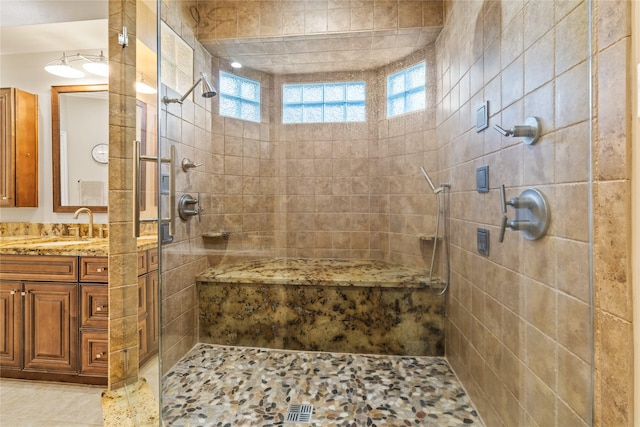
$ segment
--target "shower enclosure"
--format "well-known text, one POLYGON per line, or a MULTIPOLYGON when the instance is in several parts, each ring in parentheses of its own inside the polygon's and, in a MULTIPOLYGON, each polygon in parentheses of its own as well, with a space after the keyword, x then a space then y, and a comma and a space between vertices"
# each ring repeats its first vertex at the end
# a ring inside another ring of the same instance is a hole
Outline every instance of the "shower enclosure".
MULTIPOLYGON (((591 2, 454 1, 450 2, 254 2, 208 0, 193 2, 159 2, 159 50, 158 138, 161 157, 175 149, 177 164, 170 170, 160 167, 159 188, 173 180, 175 195, 160 194, 159 207, 162 217, 176 216, 170 227, 161 225, 160 338, 161 409, 170 424, 186 408, 167 407, 170 379, 181 360, 208 356, 212 384, 226 379, 215 375, 217 346, 189 353, 210 338, 203 325, 219 333, 215 342, 244 361, 232 375, 259 375, 266 347, 306 351, 333 350, 317 344, 344 340, 353 350, 338 350, 346 367, 364 353, 412 356, 444 356, 487 425, 591 425, 593 406, 592 255, 593 241, 591 103, 591 2), (221 272, 246 273, 254 260, 269 258, 289 267, 313 261, 384 261, 390 271, 408 269, 420 272, 412 284, 401 283, 397 295, 358 290, 353 298, 334 283, 323 289, 322 272, 303 280, 321 287, 313 292, 267 287, 268 280, 287 281, 289 272, 263 267, 250 279, 256 287, 245 295, 236 282, 222 286, 221 272), (359 344, 373 321, 358 314, 394 309, 403 320, 393 324, 397 335, 414 333, 426 325, 410 302, 419 298, 428 280, 434 244, 437 252, 432 275, 449 286, 439 300, 444 348, 427 355, 429 343, 413 340, 410 345, 380 344, 374 352, 359 344), (289 123, 286 109, 297 102, 284 97, 284 85, 307 85, 309 98, 318 84, 364 82, 363 121, 317 123, 312 105, 301 103, 304 123, 289 123), (424 97, 414 111, 393 116, 389 76, 424 62, 424 97), (519 197, 530 189, 542 195, 551 215, 547 233, 532 241, 524 232, 533 212, 519 197), (425 183, 420 167, 425 166, 437 191, 447 182, 449 245, 442 245, 443 228, 436 234, 437 196, 425 183), (179 98, 206 72, 218 95, 212 98, 189 96, 180 103, 162 104, 162 97, 179 98), (539 140, 532 144, 495 128, 521 130, 531 116, 540 122, 539 140), (187 195, 193 215, 181 220, 169 207, 187 195), (332 292, 350 302, 350 307, 316 304, 332 292), (323 316, 337 318, 348 334, 339 338, 333 323, 313 322, 323 316), (256 324, 241 323, 261 309, 271 314, 256 324), (314 335, 313 345, 305 344, 291 336, 314 335), (212 282, 220 286, 214 296, 204 284, 212 282), (248 119, 228 117, 229 111, 248 114, 248 119), (261 340, 240 339, 241 329, 261 340), (232 353, 251 346, 247 357, 232 353), (198 167, 181 168, 182 158, 198 167)), ((420 363, 389 362, 384 370, 420 376, 428 369, 420 363)), ((331 365, 326 374, 349 379, 349 370, 331 365)), ((313 391, 291 403, 312 404, 313 391)), ((371 378, 358 383, 365 389, 377 387, 371 378)), ((353 391, 347 388, 334 391, 343 398, 353 391)), ((263 402, 267 413, 278 402, 263 402)), ((283 363, 299 355, 285 353, 283 363)))

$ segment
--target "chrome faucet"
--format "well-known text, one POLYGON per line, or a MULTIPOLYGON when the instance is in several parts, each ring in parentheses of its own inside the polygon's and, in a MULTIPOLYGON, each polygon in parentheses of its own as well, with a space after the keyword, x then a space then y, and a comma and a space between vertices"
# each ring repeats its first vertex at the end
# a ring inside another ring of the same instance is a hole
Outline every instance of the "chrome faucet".
POLYGON ((92 211, 88 208, 84 207, 77 209, 74 214, 74 219, 77 219, 80 213, 87 213, 88 215, 89 222, 88 235, 89 238, 93 238, 93 215, 92 211))

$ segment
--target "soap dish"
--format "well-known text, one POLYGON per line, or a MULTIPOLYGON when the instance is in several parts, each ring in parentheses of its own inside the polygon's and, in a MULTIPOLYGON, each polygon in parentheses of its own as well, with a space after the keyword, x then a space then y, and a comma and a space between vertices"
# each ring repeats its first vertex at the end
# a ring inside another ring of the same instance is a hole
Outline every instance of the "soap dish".
POLYGON ((419 240, 422 241, 427 242, 431 242, 435 240, 437 236, 433 235, 418 235, 419 240))
POLYGON ((207 232, 202 234, 203 239, 204 238, 215 239, 220 239, 228 240, 230 232, 207 232))

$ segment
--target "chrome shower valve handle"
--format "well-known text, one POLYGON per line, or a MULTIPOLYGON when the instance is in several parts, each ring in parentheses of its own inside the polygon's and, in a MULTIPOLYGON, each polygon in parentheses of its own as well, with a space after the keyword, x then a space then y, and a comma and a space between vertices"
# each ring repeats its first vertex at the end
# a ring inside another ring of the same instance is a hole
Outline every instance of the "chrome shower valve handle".
POLYGON ((518 198, 514 197, 513 197, 508 200, 506 199, 506 195, 505 186, 503 183, 500 188, 501 194, 501 204, 502 212, 506 214, 507 212, 507 206, 511 206, 515 208, 516 208, 520 207, 518 198))
POLYGON ((514 197, 507 201, 505 193, 505 185, 500 186, 501 194, 501 204, 503 215, 507 210, 506 205, 512 206, 516 211, 516 218, 510 221, 505 214, 502 219, 499 238, 499 242, 503 243, 505 232, 507 227, 515 231, 520 231, 523 236, 529 240, 535 240, 539 239, 545 235, 550 222, 550 213, 546 199, 542 193, 536 189, 527 189, 522 192, 519 197, 514 197))

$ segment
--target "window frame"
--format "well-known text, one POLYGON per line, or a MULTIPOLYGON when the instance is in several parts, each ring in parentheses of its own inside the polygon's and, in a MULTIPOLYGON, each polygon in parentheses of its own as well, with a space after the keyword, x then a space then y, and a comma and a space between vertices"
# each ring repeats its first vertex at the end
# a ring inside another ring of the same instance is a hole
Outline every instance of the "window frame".
POLYGON ((341 81, 336 82, 293 83, 282 85, 282 124, 303 124, 326 123, 361 123, 366 122, 366 104, 367 100, 366 85, 366 81, 341 81), (304 97, 304 87, 320 87, 322 95, 320 101, 305 102, 304 97), (342 113, 343 120, 339 121, 329 121, 325 120, 327 107, 336 107, 343 105, 344 109, 342 113), (343 92, 343 100, 326 101, 326 88, 334 86, 342 86, 343 92), (301 121, 285 121, 287 107, 302 107, 301 121), (310 108, 321 108, 321 121, 305 121, 305 107, 310 108), (300 101, 288 102, 285 99, 286 90, 289 88, 296 88, 297 86, 301 89, 300 101), (362 120, 348 120, 348 116, 349 106, 354 107, 362 107, 364 113, 362 120), (356 100, 350 100, 347 93, 349 86, 354 87, 362 86, 363 94, 362 99, 356 100))
POLYGON ((230 73, 220 70, 219 75, 219 82, 222 82, 223 77, 232 79, 241 82, 247 82, 257 87, 257 100, 242 97, 242 93, 231 94, 224 91, 221 83, 220 85, 219 92, 219 116, 232 118, 257 123, 261 123, 261 85, 260 81, 253 80, 246 77, 230 73), (239 111, 239 116, 230 115, 223 112, 222 103, 223 99, 230 99, 239 102, 240 106, 247 104, 255 106, 257 113, 257 120, 253 120, 242 116, 242 107, 239 111))
POLYGON ((426 109, 426 61, 422 61, 391 74, 387 75, 386 101, 387 119, 399 116, 405 114, 426 109), (423 84, 407 89, 410 72, 418 68, 423 68, 424 72, 423 84), (422 93, 424 97, 424 106, 410 110, 408 110, 408 103, 407 101, 409 97, 418 93, 422 93), (394 94, 391 94, 391 82, 395 77, 402 75, 404 79, 403 85, 404 89, 394 94), (403 105, 402 112, 392 114, 391 103, 399 99, 403 99, 403 105))

